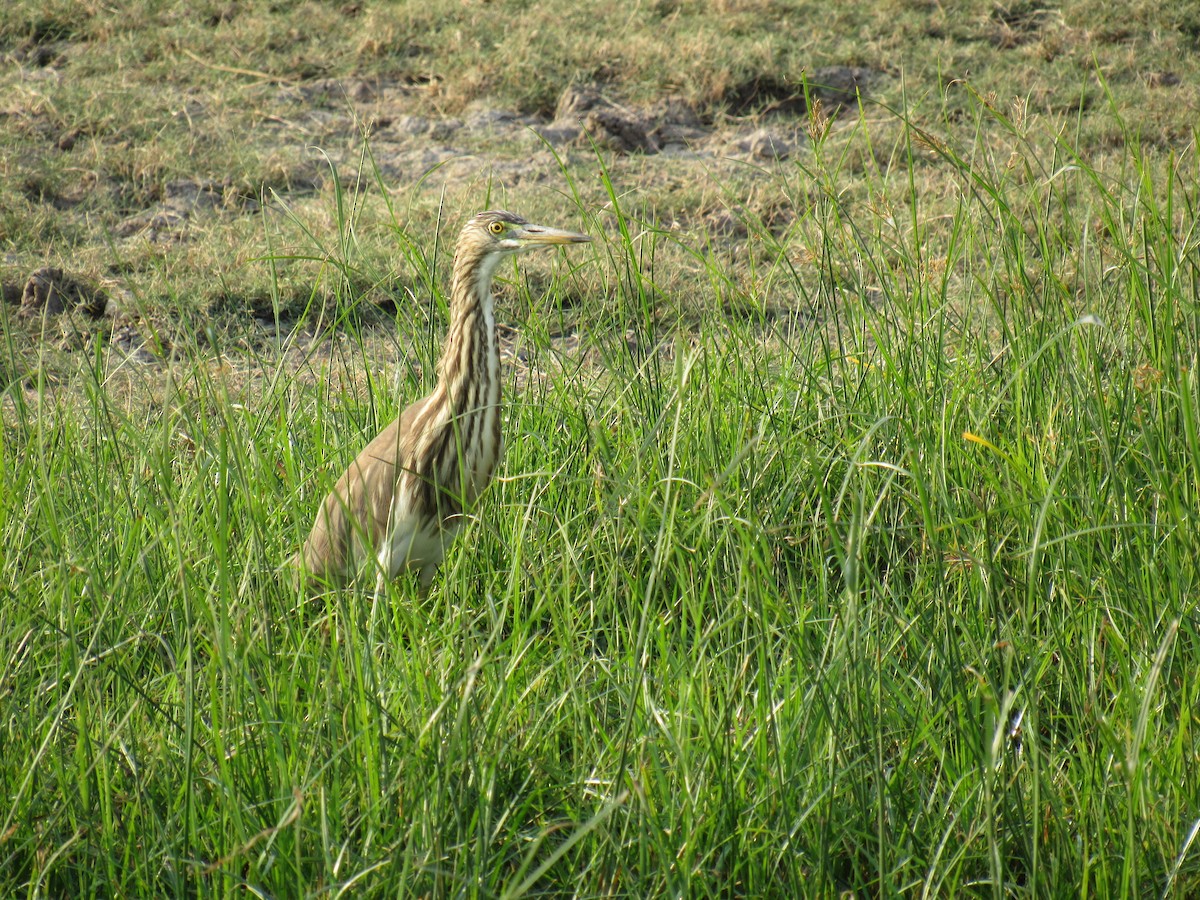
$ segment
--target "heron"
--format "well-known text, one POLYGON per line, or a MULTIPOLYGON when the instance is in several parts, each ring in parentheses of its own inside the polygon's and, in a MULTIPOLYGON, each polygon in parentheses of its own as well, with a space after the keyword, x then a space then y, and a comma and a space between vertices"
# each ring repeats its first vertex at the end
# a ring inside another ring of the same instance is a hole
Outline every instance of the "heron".
POLYGON ((499 356, 491 282, 498 265, 507 257, 542 248, 589 242, 588 235, 534 224, 513 212, 492 210, 472 216, 459 234, 454 257, 448 328, 433 391, 410 405, 360 452, 322 502, 305 545, 292 561, 312 578, 335 588, 375 570, 375 600, 380 599, 386 584, 404 571, 416 571, 424 595, 473 503, 489 483, 501 453, 501 391, 499 356))

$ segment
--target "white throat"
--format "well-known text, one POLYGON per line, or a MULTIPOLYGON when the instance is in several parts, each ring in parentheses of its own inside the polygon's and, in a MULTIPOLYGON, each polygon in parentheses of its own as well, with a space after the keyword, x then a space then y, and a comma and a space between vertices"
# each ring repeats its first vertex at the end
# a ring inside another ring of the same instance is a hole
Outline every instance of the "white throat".
POLYGON ((485 320, 489 329, 494 326, 494 302, 491 289, 494 273, 501 260, 505 258, 510 254, 496 253, 490 253, 481 261, 478 276, 476 280, 477 299, 484 312, 485 320))

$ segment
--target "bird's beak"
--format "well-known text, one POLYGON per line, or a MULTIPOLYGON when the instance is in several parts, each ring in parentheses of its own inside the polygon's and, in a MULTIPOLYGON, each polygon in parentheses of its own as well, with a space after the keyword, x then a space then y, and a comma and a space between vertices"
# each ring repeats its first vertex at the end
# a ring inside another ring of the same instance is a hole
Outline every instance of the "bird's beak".
POLYGON ((521 227, 520 239, 523 244, 531 245, 530 250, 539 245, 556 245, 591 242, 591 237, 583 234, 532 224, 528 224, 521 227))

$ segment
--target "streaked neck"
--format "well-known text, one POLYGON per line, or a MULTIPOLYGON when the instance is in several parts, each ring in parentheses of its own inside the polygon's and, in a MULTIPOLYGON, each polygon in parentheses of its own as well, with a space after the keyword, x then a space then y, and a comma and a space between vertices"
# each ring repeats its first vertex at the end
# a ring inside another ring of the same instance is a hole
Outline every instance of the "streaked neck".
POLYGON ((450 305, 450 319, 445 348, 439 367, 439 385, 444 391, 456 417, 480 412, 484 407, 498 404, 499 359, 495 328, 494 305, 491 289, 493 274, 502 256, 490 254, 480 259, 473 257, 456 257, 450 305))

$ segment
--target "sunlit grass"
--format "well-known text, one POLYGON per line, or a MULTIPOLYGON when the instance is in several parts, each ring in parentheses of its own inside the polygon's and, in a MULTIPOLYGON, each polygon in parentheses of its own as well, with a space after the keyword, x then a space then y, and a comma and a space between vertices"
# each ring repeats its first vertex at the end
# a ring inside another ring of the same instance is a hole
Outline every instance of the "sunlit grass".
MULTIPOLYGON (((360 590, 306 603, 279 574, 331 480, 370 435, 430 383, 445 310, 437 290, 447 266, 395 208, 383 210, 414 287, 396 307, 394 342, 362 305, 362 287, 387 281, 351 240, 364 199, 339 197, 322 225, 297 217, 334 299, 313 303, 282 346, 187 348, 144 407, 113 395, 103 345, 62 384, 6 330, 0 569, 0 889, 7 895, 516 896, 1187 895, 1200 889, 1198 822, 1197 465, 1197 167, 1195 153, 1150 155, 1132 137, 1118 169, 1094 166, 1066 140, 977 103, 971 114, 1011 138, 1007 154, 896 120, 892 165, 845 169, 867 120, 820 141, 777 186, 799 213, 782 233, 746 222, 756 240, 750 265, 660 226, 598 162, 608 205, 563 207, 553 224, 587 229, 598 242, 541 267, 542 281, 504 271, 504 318, 520 325, 524 359, 508 368, 505 464, 425 600, 400 581, 374 629, 360 590), (698 263, 713 296, 682 308, 660 267, 680 258, 698 263), (294 364, 304 330, 320 321, 346 336, 346 350, 294 364), (404 364, 382 372, 375 351, 386 343, 404 364), (563 352, 562 330, 578 329, 579 348, 563 352)), ((261 266, 281 263, 276 227, 266 218, 261 266)), ((579 196, 567 167, 560 196, 579 196)))

